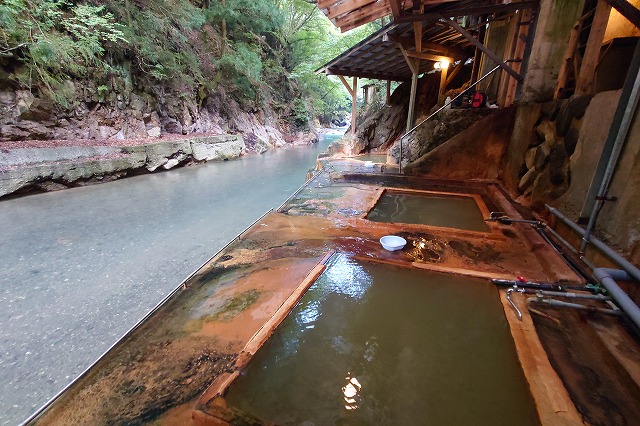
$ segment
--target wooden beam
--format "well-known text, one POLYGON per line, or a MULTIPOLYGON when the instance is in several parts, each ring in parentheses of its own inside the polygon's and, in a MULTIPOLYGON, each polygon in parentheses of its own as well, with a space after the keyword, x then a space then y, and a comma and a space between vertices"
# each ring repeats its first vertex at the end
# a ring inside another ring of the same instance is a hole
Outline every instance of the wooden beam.
POLYGON ((580 68, 580 72, 577 78, 575 94, 580 95, 591 93, 593 89, 593 83, 595 76, 595 71, 599 61, 601 48, 611 9, 611 7, 605 0, 598 0, 590 30, 589 37, 585 49, 582 64, 580 68))
POLYGON ((513 3, 505 3, 493 5, 473 6, 468 6, 464 7, 447 9, 437 13, 427 11, 423 14, 406 14, 394 19, 395 24, 416 21, 425 21, 430 22, 437 21, 441 14, 451 18, 465 16, 474 16, 489 15, 494 13, 511 12, 518 10, 533 9, 537 8, 539 4, 539 0, 533 0, 529 1, 524 1, 513 3))
POLYGON ((446 87, 447 75, 448 68, 443 68, 441 70, 439 90, 439 95, 442 95, 444 92, 446 87))
POLYGON ((361 7, 368 5, 378 0, 350 0, 342 3, 328 8, 326 14, 327 18, 332 19, 343 14, 351 12, 361 7))
POLYGON ((423 30, 422 22, 415 21, 414 23, 413 21, 414 39, 414 43, 416 52, 422 52, 422 28, 423 30))
POLYGON ((451 72, 448 72, 447 78, 444 85, 445 88, 449 86, 455 77, 463 67, 464 65, 464 61, 460 61, 456 66, 451 69, 451 72))
POLYGON ((442 55, 436 55, 424 52, 415 52, 407 51, 407 56, 414 58, 416 58, 435 61, 440 61, 445 60, 449 62, 449 63, 453 63, 454 62, 454 58, 442 55))
MULTIPOLYGON (((531 22, 533 18, 533 14, 532 10, 526 10, 522 12, 518 25, 519 29, 516 42, 516 48, 512 58, 513 59, 520 60, 513 63, 514 70, 519 73, 522 73, 525 53, 529 40, 529 33, 532 27, 531 22)), ((511 106, 515 100, 517 89, 519 83, 510 77, 507 81, 507 90, 505 100, 504 99, 505 106, 511 106)))
POLYGON ((360 78, 365 78, 381 80, 386 80, 397 81, 402 82, 410 80, 410 75, 403 76, 396 73, 380 73, 346 69, 342 68, 338 69, 327 69, 327 75, 348 76, 356 76, 360 78))
POLYGON ((349 94, 353 97, 354 95, 354 90, 349 84, 346 80, 343 75, 338 75, 339 78, 342 83, 347 90, 349 94))
POLYGON ((571 72, 574 70, 574 64, 575 56, 578 44, 579 36, 582 26, 582 21, 578 20, 570 32, 569 38, 558 77, 558 81, 555 93, 555 99, 561 99, 565 97, 567 86, 571 72))
POLYGON ((401 0, 388 0, 392 13, 394 19, 401 16, 401 0))
POLYGON ((408 66, 413 74, 417 74, 419 73, 419 69, 420 59, 418 58, 415 59, 409 56, 409 54, 404 47, 400 45, 400 48, 403 55, 408 66))
POLYGON ((504 70, 512 76, 519 82, 523 81, 523 77, 506 64, 496 55, 489 49, 477 40, 468 32, 454 21, 450 19, 440 16, 440 21, 450 26, 455 29, 461 34, 472 44, 482 51, 485 55, 491 59, 504 70))
POLYGON ((640 27, 640 10, 639 10, 626 0, 604 0, 613 7, 623 16, 627 19, 633 24, 637 27, 640 27))
MULTIPOLYGON (((418 82, 418 73, 413 71, 412 75, 412 79, 410 95, 410 99, 407 118, 406 129, 406 134, 413 126, 416 95, 418 82)), ((400 163, 402 160, 400 157, 400 163)), ((418 65, 419 68, 419 62, 418 65)))
POLYGON ((358 77, 353 77, 352 107, 351 127, 351 131, 352 135, 355 135, 356 131, 357 106, 357 89, 358 77))
MULTIPOLYGON (((422 49, 441 53, 446 56, 457 59, 467 59, 471 55, 464 49, 452 46, 448 46, 441 44, 432 42, 422 41, 422 49)), ((415 45, 415 40, 410 37, 405 37, 394 35, 388 35, 389 40, 402 44, 405 48, 414 47, 415 45)))
POLYGON ((385 103, 387 106, 390 105, 391 91, 391 80, 387 80, 386 83, 386 101, 385 103))

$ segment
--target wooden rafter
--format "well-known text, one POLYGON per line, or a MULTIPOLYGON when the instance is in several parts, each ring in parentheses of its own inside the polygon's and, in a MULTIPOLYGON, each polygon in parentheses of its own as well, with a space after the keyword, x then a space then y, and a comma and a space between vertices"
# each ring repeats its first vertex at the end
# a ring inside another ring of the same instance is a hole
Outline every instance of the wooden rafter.
POLYGON ((406 54, 408 57, 428 60, 435 61, 440 61, 445 60, 449 62, 449 63, 453 63, 454 62, 454 58, 449 57, 440 55, 436 55, 424 52, 415 52, 407 51, 406 54))
POLYGON ((496 4, 494 5, 483 5, 459 7, 453 6, 444 10, 435 13, 428 10, 423 14, 406 14, 394 19, 395 23, 411 22, 416 21, 422 21, 433 22, 438 20, 438 16, 443 15, 449 18, 465 16, 474 16, 489 15, 494 13, 511 12, 518 10, 537 8, 539 4, 539 0, 529 0, 521 2, 496 4))
POLYGON ((401 13, 401 0, 388 0, 389 2, 393 17, 395 18, 400 17, 401 13))
MULTIPOLYGON (((445 56, 458 59, 465 59, 469 57, 469 52, 457 47, 444 45, 437 43, 422 41, 422 49, 431 51, 443 54, 445 56)), ((405 48, 414 47, 414 40, 410 37, 406 37, 391 35, 388 36, 389 40, 402 44, 405 48)))
POLYGON ((592 89, 595 71, 599 61, 601 48, 610 13, 611 8, 610 4, 603 0, 599 0, 596 5, 595 12, 590 29, 589 36, 585 49, 582 63, 577 80, 575 93, 579 95, 590 93, 592 89))
POLYGON ((414 35, 414 40, 415 48, 416 52, 422 52, 422 39, 423 31, 422 22, 417 21, 413 23, 414 35))
POLYGON ((604 0, 608 3, 613 7, 623 16, 627 19, 637 27, 640 27, 640 11, 634 6, 626 0, 604 0))
POLYGON ((523 81, 523 77, 504 62, 498 56, 485 46, 477 40, 467 31, 454 21, 450 19, 440 16, 440 21, 450 26, 455 29, 467 39, 468 41, 479 49, 488 57, 492 60, 504 70, 512 76, 519 82, 523 81))

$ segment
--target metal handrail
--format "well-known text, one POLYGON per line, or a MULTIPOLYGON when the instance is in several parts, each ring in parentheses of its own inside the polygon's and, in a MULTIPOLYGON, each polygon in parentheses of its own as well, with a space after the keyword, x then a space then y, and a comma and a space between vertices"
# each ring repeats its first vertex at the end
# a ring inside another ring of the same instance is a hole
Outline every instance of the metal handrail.
POLYGON ((145 323, 154 314, 176 294, 182 289, 186 289, 186 283, 192 278, 205 266, 227 249, 233 243, 239 241, 242 236, 247 231, 266 216, 274 210, 270 209, 262 215, 239 233, 205 262, 196 269, 149 311, 133 326, 123 335, 118 339, 92 363, 84 370, 25 420, 19 425, 23 426, 32 422, 43 414, 65 393, 74 385, 78 382, 113 350, 145 323))
POLYGON ((485 79, 499 69, 502 65, 498 65, 495 67, 475 82, 471 84, 465 89, 460 93, 452 99, 419 123, 405 133, 400 139, 400 149, 399 168, 399 172, 402 173, 402 158, 403 154, 402 143, 406 136, 413 132, 427 121, 436 115, 441 111, 450 105, 468 91, 475 87, 479 83, 485 79))

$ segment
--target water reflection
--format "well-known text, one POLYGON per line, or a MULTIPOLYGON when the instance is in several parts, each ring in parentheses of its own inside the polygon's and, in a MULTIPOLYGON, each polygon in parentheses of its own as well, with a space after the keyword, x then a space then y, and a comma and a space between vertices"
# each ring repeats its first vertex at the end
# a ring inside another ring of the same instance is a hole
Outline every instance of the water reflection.
POLYGON ((342 393, 345 404, 344 406, 347 411, 355 410, 359 408, 359 404, 360 398, 358 394, 362 387, 357 378, 350 376, 349 372, 345 378, 347 384, 342 387, 342 393))

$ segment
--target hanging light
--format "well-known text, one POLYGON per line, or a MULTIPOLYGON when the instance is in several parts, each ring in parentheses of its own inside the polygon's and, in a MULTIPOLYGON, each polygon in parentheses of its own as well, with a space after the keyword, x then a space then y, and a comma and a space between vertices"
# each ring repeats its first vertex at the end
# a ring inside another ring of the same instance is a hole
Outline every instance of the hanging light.
POLYGON ((440 60, 442 61, 435 62, 434 67, 435 70, 445 70, 449 67, 450 63, 446 60, 440 60))

